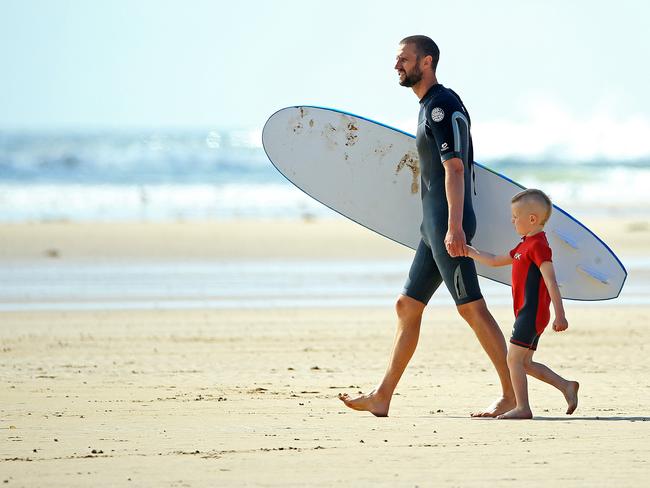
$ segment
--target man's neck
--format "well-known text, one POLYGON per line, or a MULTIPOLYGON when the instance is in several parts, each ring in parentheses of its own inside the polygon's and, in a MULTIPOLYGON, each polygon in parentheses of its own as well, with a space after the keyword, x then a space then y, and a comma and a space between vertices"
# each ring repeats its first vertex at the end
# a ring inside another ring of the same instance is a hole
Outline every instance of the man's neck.
POLYGON ((438 83, 438 82, 434 72, 429 76, 424 76, 418 84, 413 85, 412 89, 420 101, 424 97, 431 87, 438 83))

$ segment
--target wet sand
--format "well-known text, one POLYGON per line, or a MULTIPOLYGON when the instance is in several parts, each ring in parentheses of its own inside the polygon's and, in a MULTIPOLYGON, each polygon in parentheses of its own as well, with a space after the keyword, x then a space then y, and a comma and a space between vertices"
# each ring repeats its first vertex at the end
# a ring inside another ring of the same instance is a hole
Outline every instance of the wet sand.
MULTIPOLYGON (((30 311, 0 313, 0 479, 8 486, 430 486, 641 486, 650 474, 650 384, 648 352, 650 341, 650 306, 620 306, 614 301, 601 305, 566 301, 570 330, 563 334, 545 332, 536 357, 567 377, 581 382, 579 407, 573 416, 564 415, 565 403, 559 391, 530 379, 534 421, 470 420, 469 411, 488 405, 498 392, 495 375, 468 327, 447 307, 430 308, 425 315, 419 348, 401 383, 387 419, 348 410, 335 398, 338 392, 368 391, 383 374, 395 329, 391 306, 377 308, 298 309, 30 311)), ((125 259, 227 259, 308 257, 325 259, 349 256, 383 258, 407 256, 409 251, 345 222, 236 222, 221 224, 21 224, 0 226, 0 260, 16 263, 55 259, 119 261, 125 259)), ((612 221, 601 227, 590 226, 620 254, 645 256, 650 248, 650 233, 646 222, 612 221)), ((509 306, 492 309, 506 336, 513 320, 509 306)))
MULTIPOLYGON (((87 259, 196 259, 283 259, 296 258, 333 259, 338 258, 355 259, 400 258, 412 256, 412 251, 345 219, 333 220, 305 221, 281 220, 238 220, 215 222, 128 223, 69 223, 65 222, 0 224, 0 261, 32 260, 46 257, 82 260, 87 259)), ((582 218, 583 223, 608 244, 619 255, 638 256, 650 256, 650 219, 609 218, 582 218)))

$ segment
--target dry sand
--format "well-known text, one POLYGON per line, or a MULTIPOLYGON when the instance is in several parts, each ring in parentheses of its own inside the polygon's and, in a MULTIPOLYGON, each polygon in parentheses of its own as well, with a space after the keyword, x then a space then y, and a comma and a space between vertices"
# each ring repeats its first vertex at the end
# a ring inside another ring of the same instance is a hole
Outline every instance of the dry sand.
MULTIPOLYGON (((393 400, 389 419, 347 410, 335 397, 338 392, 368 391, 382 375, 392 341, 395 320, 389 303, 385 308, 219 310, 0 312, 0 480, 11 486, 437 486, 642 486, 650 475, 650 382, 649 367, 650 306, 622 306, 613 301, 606 305, 566 302, 571 329, 566 334, 544 333, 537 357, 567 377, 581 381, 579 408, 573 416, 564 416, 564 398, 549 386, 531 380, 531 402, 537 419, 530 421, 472 420, 467 413, 488 404, 497 394, 496 377, 468 327, 448 308, 430 308, 425 316, 419 348, 393 400)), ((346 222, 233 222, 205 224, 21 224, 0 226, 0 261, 15 263, 56 259, 203 259, 389 257, 406 256, 409 252, 346 222)), ((611 221, 590 226, 621 254, 647 256, 650 240, 647 222, 611 221)), ((512 320, 509 306, 492 309, 507 336, 512 320)))

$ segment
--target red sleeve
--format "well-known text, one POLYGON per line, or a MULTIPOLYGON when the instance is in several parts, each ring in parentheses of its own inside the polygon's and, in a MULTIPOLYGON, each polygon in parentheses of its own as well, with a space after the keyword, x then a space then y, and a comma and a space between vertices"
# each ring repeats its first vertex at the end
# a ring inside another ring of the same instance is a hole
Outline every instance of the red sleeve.
POLYGON ((536 266, 540 267, 542 263, 548 261, 552 261, 552 250, 546 243, 538 241, 528 250, 528 257, 536 266))

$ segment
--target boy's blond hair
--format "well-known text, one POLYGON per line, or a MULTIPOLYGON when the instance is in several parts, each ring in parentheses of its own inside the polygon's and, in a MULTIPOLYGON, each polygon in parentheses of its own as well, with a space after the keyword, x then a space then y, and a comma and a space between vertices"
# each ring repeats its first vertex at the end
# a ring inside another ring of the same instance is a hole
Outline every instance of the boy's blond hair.
POLYGON ((521 201, 535 203, 541 205, 545 211, 544 215, 540 217, 542 226, 546 223, 550 217, 552 212, 552 203, 549 197, 542 191, 538 189, 527 189, 518 193, 512 197, 511 203, 516 203, 521 201))

